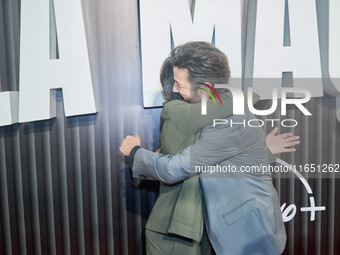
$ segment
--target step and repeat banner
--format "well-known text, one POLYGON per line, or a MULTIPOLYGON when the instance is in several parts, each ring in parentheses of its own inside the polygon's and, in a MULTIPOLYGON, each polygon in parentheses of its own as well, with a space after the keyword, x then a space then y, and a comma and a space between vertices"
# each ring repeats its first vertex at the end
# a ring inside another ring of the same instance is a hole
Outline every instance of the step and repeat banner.
POLYGON ((291 132, 301 137, 295 152, 280 154, 274 164, 274 185, 279 195, 282 214, 288 237, 284 254, 340 254, 340 220, 336 217, 340 212, 339 178, 340 174, 340 39, 340 0, 332 0, 98 0, 1 0, 0 5, 0 254, 145 254, 145 224, 158 194, 158 182, 146 181, 137 187, 133 182, 130 171, 118 149, 125 135, 140 134, 144 148, 156 150, 160 143, 160 115, 164 101, 159 76, 162 63, 176 46, 192 41, 203 41, 215 44, 228 58, 232 76, 227 87, 242 104, 233 108, 241 111, 247 98, 239 97, 241 91, 255 92, 261 97, 262 109, 249 108, 258 118, 266 133, 279 126, 279 133, 291 132), (281 175, 283 169, 289 169, 289 174, 281 175))

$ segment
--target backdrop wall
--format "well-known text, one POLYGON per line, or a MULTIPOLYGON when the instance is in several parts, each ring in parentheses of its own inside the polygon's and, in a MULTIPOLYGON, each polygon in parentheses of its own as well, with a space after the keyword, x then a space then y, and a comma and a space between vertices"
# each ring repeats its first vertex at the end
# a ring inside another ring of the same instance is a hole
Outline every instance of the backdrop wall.
MULTIPOLYGON (((62 90, 57 92, 57 117, 51 120, 12 125, 0 128, 0 254, 145 254, 144 226, 157 194, 157 183, 147 182, 139 188, 133 188, 130 173, 117 149, 126 134, 140 134, 143 146, 149 149, 156 149, 159 144, 159 122, 160 108, 144 109, 142 99, 141 65, 138 0, 100 0, 96 1, 82 0, 91 70, 99 113, 94 115, 64 118, 62 90)), ((276 178, 275 185, 278 190, 282 204, 295 204, 297 209, 295 216, 286 223, 288 238, 285 254, 338 254, 340 250, 340 220, 335 216, 340 213, 339 180, 332 176, 326 179, 307 179, 313 191, 311 196, 299 180, 292 175, 290 179, 276 178), (311 221, 311 212, 301 212, 299 208, 310 206, 310 196, 315 197, 315 206, 326 206, 326 211, 316 212, 315 220, 311 221)), ((339 163, 340 153, 340 126, 335 117, 336 99, 327 95, 311 100, 306 107, 312 112, 314 118, 308 119, 292 109, 287 115, 299 120, 299 127, 288 130, 281 129, 281 132, 291 131, 302 137, 297 153, 281 156, 289 163, 339 163)), ((0 91, 19 91, 20 0, 0 0, 0 91)))

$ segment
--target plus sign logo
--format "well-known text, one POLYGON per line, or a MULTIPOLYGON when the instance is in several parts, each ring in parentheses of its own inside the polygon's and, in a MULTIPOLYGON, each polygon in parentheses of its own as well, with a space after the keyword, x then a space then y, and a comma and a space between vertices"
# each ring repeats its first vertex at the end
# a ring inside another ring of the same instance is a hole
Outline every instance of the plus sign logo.
MULTIPOLYGON (((310 186, 307 181, 296 169, 286 162, 280 159, 277 159, 276 162, 284 166, 289 167, 292 172, 300 179, 309 195, 309 206, 305 207, 301 207, 300 210, 302 212, 310 212, 310 221, 314 221, 315 219, 316 212, 326 210, 326 206, 316 206, 315 203, 315 199, 313 195, 313 192, 310 186)), ((281 207, 281 211, 284 223, 285 222, 287 222, 294 218, 296 214, 297 208, 295 204, 290 204, 290 205, 286 207, 286 203, 284 203, 281 207)))

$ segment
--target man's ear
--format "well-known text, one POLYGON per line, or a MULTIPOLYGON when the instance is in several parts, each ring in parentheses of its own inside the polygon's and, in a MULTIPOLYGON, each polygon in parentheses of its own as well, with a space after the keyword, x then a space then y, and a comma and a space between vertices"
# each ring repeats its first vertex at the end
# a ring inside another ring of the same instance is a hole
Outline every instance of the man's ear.
POLYGON ((210 88, 211 87, 213 87, 211 83, 209 82, 205 82, 201 84, 201 88, 202 88, 209 91, 210 92, 212 92, 210 88))
POLYGON ((210 91, 210 88, 208 87, 213 87, 211 83, 209 82, 205 82, 201 84, 201 88, 202 88, 206 89, 210 91))

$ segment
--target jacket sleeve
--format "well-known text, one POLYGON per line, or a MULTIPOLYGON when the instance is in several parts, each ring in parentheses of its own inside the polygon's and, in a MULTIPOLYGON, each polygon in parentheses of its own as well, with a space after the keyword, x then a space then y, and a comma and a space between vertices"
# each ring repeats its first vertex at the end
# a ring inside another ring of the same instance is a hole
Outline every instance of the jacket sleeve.
MULTIPOLYGON (((168 117, 173 120, 176 126, 180 131, 184 132, 188 132, 188 134, 197 134, 200 130, 209 125, 211 125, 214 119, 219 119, 226 118, 230 117, 233 113, 233 100, 232 93, 229 92, 221 94, 222 106, 215 106, 213 100, 209 100, 207 103, 207 115, 201 115, 201 103, 190 103, 183 102, 176 100, 171 101, 165 105, 165 110, 168 114, 168 117)), ((260 97, 255 93, 253 95, 253 104, 259 101, 260 97)), ((247 100, 245 100, 245 104, 247 104, 247 100)))
POLYGON ((135 155, 132 168, 134 178, 139 178, 153 180, 157 180, 161 181, 165 183, 173 184, 185 179, 189 178, 191 176, 190 167, 190 146, 188 148, 182 151, 178 154, 173 156, 171 155, 158 154, 142 148, 138 149, 135 155))
POLYGON ((176 183, 185 179, 189 178, 193 175, 199 174, 201 169, 200 166, 213 166, 240 153, 239 139, 238 130, 234 128, 230 128, 228 133, 223 130, 224 129, 218 130, 208 127, 199 137, 197 141, 191 146, 174 156, 158 154, 141 148, 137 150, 134 159, 132 168, 134 177, 156 180, 171 184, 176 183))

